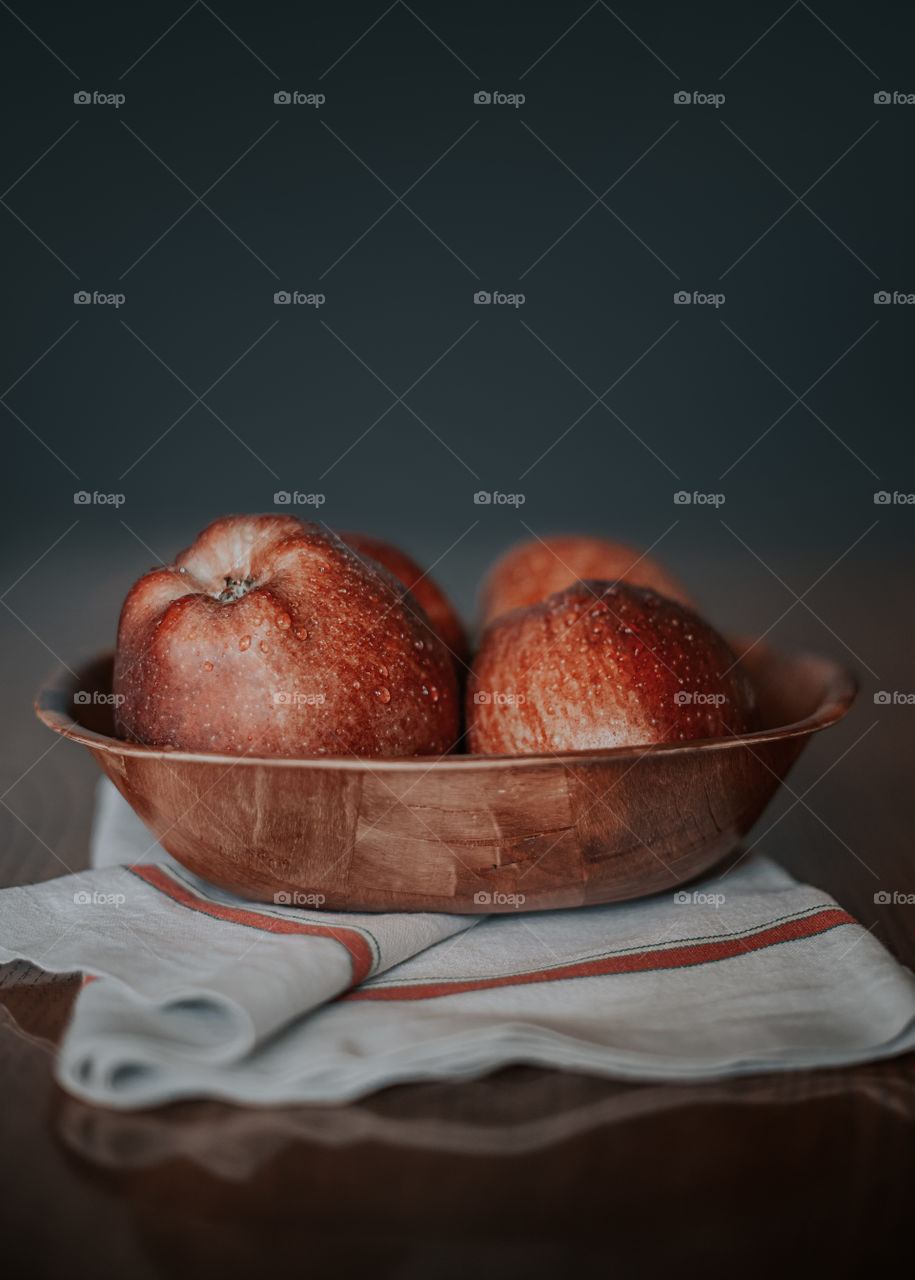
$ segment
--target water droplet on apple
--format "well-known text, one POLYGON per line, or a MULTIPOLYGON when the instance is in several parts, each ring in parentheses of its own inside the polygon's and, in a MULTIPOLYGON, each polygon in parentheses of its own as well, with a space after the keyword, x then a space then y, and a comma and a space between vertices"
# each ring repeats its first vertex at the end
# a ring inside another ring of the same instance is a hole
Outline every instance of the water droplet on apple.
POLYGON ((308 633, 307 629, 303 628, 297 628, 295 634, 300 640, 304 640, 308 638, 308 633))
POLYGON ((384 664, 380 664, 378 669, 379 673, 383 678, 387 678, 389 672, 388 668, 384 664))
POLYGON ((291 619, 288 613, 281 613, 276 620, 276 625, 278 629, 285 630, 291 626, 291 619))
POLYGON ((391 700, 391 692, 386 688, 383 687, 375 692, 383 704, 388 704, 391 700))
POLYGON ((213 671, 213 663, 207 660, 203 665, 203 669, 206 671, 213 671))
POLYGON ((251 645, 251 635, 245 635, 239 640, 239 644, 238 646, 241 651, 246 651, 251 645))
POLYGON ((265 654, 269 652, 269 647, 263 639, 259 644, 259 648, 261 652, 265 654))

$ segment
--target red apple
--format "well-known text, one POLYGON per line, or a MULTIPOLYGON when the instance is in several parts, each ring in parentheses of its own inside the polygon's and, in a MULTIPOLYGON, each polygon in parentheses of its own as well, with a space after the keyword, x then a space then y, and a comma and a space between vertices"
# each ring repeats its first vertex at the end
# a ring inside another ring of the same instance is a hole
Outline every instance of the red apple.
POLYGON ((375 756, 443 754, 459 735, 459 697, 451 659, 423 612, 384 568, 371 568, 333 534, 288 515, 232 516, 214 522, 168 567, 151 571, 131 588, 121 612, 114 677, 118 732, 134 741, 183 749, 288 756, 353 754, 375 756))
POLYGON ((398 547, 372 536, 356 532, 344 532, 339 535, 344 542, 362 556, 366 556, 389 571, 408 589, 424 608, 433 626, 458 663, 463 664, 467 656, 467 644, 463 626, 453 605, 437 584, 420 565, 398 547))
POLYGON ((498 560, 487 575, 483 590, 483 626, 487 625, 496 617, 513 609, 536 603, 579 580, 597 579, 609 582, 621 581, 648 588, 687 605, 693 604, 684 588, 655 560, 625 544, 585 535, 562 535, 543 540, 533 539, 517 545, 498 560))
POLYGON ((753 695, 748 683, 727 643, 689 608, 651 591, 620 583, 584 580, 536 604, 500 616, 486 631, 474 663, 467 695, 467 717, 470 751, 483 754, 512 754, 585 750, 724 736, 746 732, 752 723, 753 695))

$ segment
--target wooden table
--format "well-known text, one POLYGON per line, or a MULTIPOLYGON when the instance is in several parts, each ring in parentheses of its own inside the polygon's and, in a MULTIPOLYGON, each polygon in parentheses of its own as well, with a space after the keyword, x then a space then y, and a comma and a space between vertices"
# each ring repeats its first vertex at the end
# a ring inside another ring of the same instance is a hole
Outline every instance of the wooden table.
MULTIPOLYGON (((472 1084, 397 1087, 351 1107, 254 1111, 203 1102, 121 1117, 69 1100, 52 1082, 52 1058, 78 984, 14 967, 0 973, 0 1055, 2 1150, 0 1201, 5 1276, 185 1277, 258 1275, 267 1261, 297 1269, 414 1277, 588 1275, 647 1276, 720 1269, 751 1276, 816 1267, 816 1273, 871 1274, 908 1252, 915 1167, 915 1056, 853 1070, 776 1075, 698 1087, 622 1085, 576 1075, 517 1068, 472 1084)), ((915 708, 874 706, 873 687, 905 689, 914 608, 897 591, 881 616, 868 611, 887 585, 871 565, 864 596, 843 612, 842 593, 818 604, 840 634, 863 646, 882 683, 870 682, 850 718, 812 747, 789 782, 800 803, 785 791, 760 824, 762 832, 784 814, 762 845, 799 876, 825 887, 906 964, 915 964, 915 906, 874 904, 876 890, 914 893, 912 747, 915 708)), ((52 740, 31 722, 25 682, 4 697, 6 786, 2 882, 42 879, 85 864, 95 767, 85 752, 52 740)), ((9 659, 36 680, 50 661, 13 625, 9 659)), ((840 655, 842 651, 811 623, 791 638, 840 655)))

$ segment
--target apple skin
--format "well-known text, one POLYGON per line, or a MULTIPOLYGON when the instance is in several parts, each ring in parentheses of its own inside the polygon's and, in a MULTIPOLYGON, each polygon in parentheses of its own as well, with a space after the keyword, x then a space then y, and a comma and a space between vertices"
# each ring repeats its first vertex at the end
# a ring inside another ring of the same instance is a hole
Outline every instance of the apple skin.
POLYGON ((359 554, 381 565, 391 573, 409 590, 424 609, 430 621, 457 663, 464 665, 468 655, 466 634, 456 610, 446 595, 420 565, 397 546, 367 534, 347 531, 338 534, 342 541, 359 554))
POLYGON ((186 750, 295 757, 331 755, 384 756, 439 755, 449 750, 459 734, 459 698, 452 660, 418 604, 384 568, 370 568, 332 533, 288 515, 231 516, 213 522, 170 566, 147 573, 129 591, 120 618, 114 676, 117 733, 134 741, 186 750))
POLYGON ((498 617, 484 633, 467 690, 466 714, 470 752, 481 754, 517 754, 588 750, 726 736, 747 732, 755 723, 753 690, 725 641, 690 609, 654 592, 626 584, 587 580, 573 585, 541 602, 498 617))
POLYGON ((482 622, 485 627, 502 613, 539 602, 579 580, 621 581, 648 588, 669 598, 691 606, 693 602, 683 587, 654 559, 625 544, 587 535, 562 535, 542 540, 533 538, 512 548, 493 565, 484 582, 482 597, 482 622))

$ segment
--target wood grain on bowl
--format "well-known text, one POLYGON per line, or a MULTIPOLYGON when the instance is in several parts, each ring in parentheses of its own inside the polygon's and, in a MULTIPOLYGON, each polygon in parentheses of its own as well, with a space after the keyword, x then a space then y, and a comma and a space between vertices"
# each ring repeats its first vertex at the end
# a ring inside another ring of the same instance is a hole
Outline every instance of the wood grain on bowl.
POLYGON ((515 910, 519 894, 525 911, 569 907, 632 898, 671 888, 706 871, 731 851, 753 825, 812 734, 841 719, 856 695, 855 677, 834 662, 809 655, 784 653, 759 644, 743 662, 758 691, 761 728, 752 734, 671 744, 547 755, 391 759, 250 757, 167 750, 125 742, 112 736, 110 656, 92 663, 75 679, 68 673, 41 688, 35 709, 45 725, 88 748, 161 845, 196 875, 244 897, 271 903, 277 893, 323 894, 327 910, 412 910, 483 913, 515 910))

